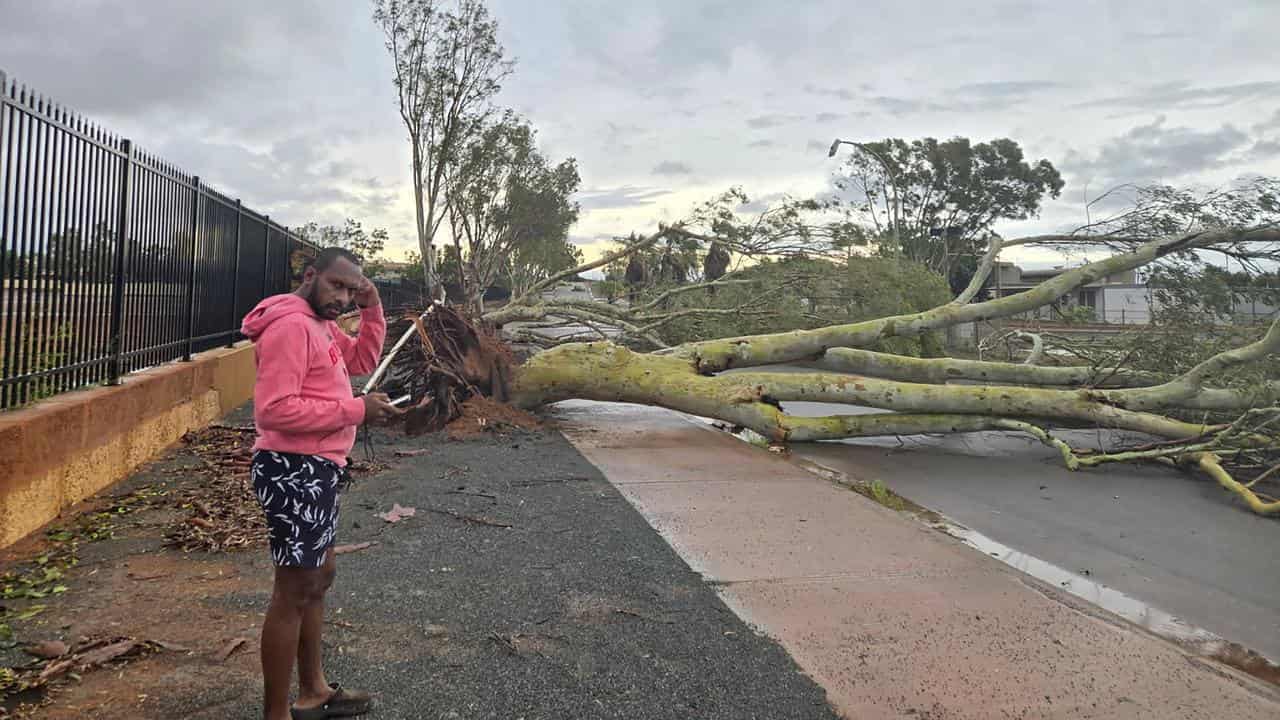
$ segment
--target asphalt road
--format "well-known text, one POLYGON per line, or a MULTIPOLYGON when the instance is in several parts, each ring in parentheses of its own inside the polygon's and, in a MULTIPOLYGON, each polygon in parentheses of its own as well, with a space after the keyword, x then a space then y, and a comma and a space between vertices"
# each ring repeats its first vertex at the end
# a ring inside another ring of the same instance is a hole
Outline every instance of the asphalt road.
MULTIPOLYGON (((388 430, 374 430, 372 447, 389 468, 360 480, 344 494, 339 536, 341 543, 379 542, 374 548, 340 557, 337 580, 329 598, 329 617, 346 623, 327 630, 329 676, 335 680, 377 692, 381 708, 373 718, 415 720, 606 718, 637 720, 680 718, 836 720, 822 688, 804 675, 778 643, 751 631, 571 444, 554 431, 520 432, 455 442, 433 435, 410 439, 388 430), (417 515, 392 525, 373 516, 396 503, 416 509, 417 515), (427 454, 397 459, 396 450, 427 454)), ((168 717, 250 719, 257 713, 257 690, 238 688, 241 698, 194 715, 193 702, 168 717)), ((261 611, 268 597, 265 584, 217 603, 261 611)))
MULTIPOLYGON (((1275 548, 1280 546, 1280 522, 1253 514, 1216 485, 1202 477, 1154 467, 1118 466, 1072 473, 1064 468, 1055 453, 1030 438, 1008 433, 977 433, 957 436, 845 441, 795 447, 798 456, 866 481, 878 479, 903 496, 1014 549, 1079 574, 1275 660, 1280 658, 1280 569, 1275 548)), ((787 411, 806 416, 869 411, 863 408, 815 403, 786 403, 787 411)), ((1107 440, 1094 431, 1063 434, 1072 443, 1087 444, 1107 440)))
MULTIPOLYGON (((572 283, 566 282, 548 290, 542 294, 543 299, 548 301, 579 300, 595 300, 591 292, 589 283, 572 283)), ((585 340, 594 337, 595 329, 582 324, 571 323, 558 327, 545 327, 531 329, 534 333, 552 339, 560 339, 572 336, 580 336, 585 340)), ((600 326, 599 329, 608 337, 616 337, 620 331, 613 326, 600 326)), ((514 322, 507 325, 509 330, 529 329, 530 323, 524 322, 514 322)))

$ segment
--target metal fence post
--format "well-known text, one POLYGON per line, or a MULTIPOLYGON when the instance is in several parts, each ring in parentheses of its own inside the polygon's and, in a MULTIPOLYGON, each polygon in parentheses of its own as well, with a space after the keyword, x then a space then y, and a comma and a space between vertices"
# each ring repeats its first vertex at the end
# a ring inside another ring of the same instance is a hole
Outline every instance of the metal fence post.
POLYGON ((293 242, 291 235, 286 232, 284 234, 285 256, 285 261, 283 264, 283 292, 291 292, 292 268, 293 242))
POLYGON ((188 280, 187 296, 188 312, 186 327, 186 337, 183 361, 188 362, 192 360, 195 329, 195 286, 197 278, 199 217, 201 194, 199 177, 195 175, 192 179, 193 196, 190 223, 191 256, 188 280))
POLYGON ((270 260, 270 232, 271 232, 269 215, 264 216, 264 252, 263 281, 262 300, 269 296, 270 285, 270 278, 269 274, 270 260))
POLYGON ((132 201, 132 182, 133 149, 131 140, 124 139, 121 144, 122 155, 120 182, 118 197, 119 206, 116 227, 116 242, 113 261, 113 286, 110 310, 110 357, 108 373, 108 384, 118 386, 122 372, 123 338, 123 307, 124 303, 126 246, 129 230, 129 218, 132 201))
POLYGON ((227 344, 228 349, 234 346, 236 333, 238 328, 236 323, 239 286, 242 220, 242 209, 241 200, 237 198, 235 206, 236 215, 234 263, 233 269, 231 301, 231 326, 227 344))

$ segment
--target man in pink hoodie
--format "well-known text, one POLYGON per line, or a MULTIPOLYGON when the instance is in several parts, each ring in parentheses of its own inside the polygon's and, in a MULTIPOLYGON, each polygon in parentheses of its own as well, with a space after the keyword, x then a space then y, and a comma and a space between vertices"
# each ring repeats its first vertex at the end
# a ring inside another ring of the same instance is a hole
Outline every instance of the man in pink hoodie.
POLYGON ((329 685, 323 670, 321 637, 325 593, 335 577, 334 539, 339 510, 338 487, 360 423, 389 419, 402 413, 381 393, 355 398, 349 374, 366 375, 375 369, 387 330, 377 290, 362 274, 358 258, 345 250, 329 247, 318 254, 296 292, 266 298, 243 319, 242 333, 254 342, 257 373, 255 392, 255 421, 258 433, 251 472, 256 493, 268 520, 272 558, 276 567, 273 592, 262 630, 261 655, 264 678, 264 720, 309 720, 362 714, 372 708, 369 694, 329 685), (361 322, 357 339, 346 335, 334 322, 353 301, 360 308, 361 322), (296 658, 300 687, 296 703, 291 708, 288 696, 296 658))

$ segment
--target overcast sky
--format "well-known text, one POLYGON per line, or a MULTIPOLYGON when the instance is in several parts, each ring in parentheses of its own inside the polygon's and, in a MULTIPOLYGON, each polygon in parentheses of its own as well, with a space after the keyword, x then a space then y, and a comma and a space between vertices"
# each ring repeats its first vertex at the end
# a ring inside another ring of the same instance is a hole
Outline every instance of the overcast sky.
MULTIPOLYGON (((1083 219, 1083 198, 1119 183, 1219 184, 1244 174, 1280 174, 1280 72, 1275 34, 1280 25, 1277 0, 1112 0, 972 2, 941 0, 645 0, 491 0, 503 43, 518 64, 500 99, 532 120, 551 159, 575 156, 583 173, 582 216, 573 236, 592 253, 604 239, 680 217, 699 201, 736 184, 754 197, 807 196, 824 188, 838 162, 825 156, 832 138, 1009 137, 1020 142, 1030 159, 1048 158, 1068 180, 1061 200, 1048 205, 1038 222, 996 228, 1007 235, 1069 226, 1083 219)), ((396 254, 414 243, 407 147, 394 104, 389 60, 362 0, 180 1, 0 0, 0 68, 284 223, 339 222, 347 215, 390 230, 396 254)))

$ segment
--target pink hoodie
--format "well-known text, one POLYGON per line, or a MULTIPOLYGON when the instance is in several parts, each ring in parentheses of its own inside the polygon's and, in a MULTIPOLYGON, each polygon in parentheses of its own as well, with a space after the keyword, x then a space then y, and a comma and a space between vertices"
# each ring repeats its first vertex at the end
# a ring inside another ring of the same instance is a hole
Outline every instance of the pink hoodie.
POLYGON ((304 298, 288 293, 265 298, 243 319, 241 332, 254 342, 257 371, 254 400, 258 439, 253 448, 322 456, 343 467, 354 444, 357 426, 364 420, 364 401, 354 397, 348 372, 361 376, 375 370, 385 339, 386 325, 380 305, 361 310, 359 338, 347 336, 335 323, 318 317, 304 298))

